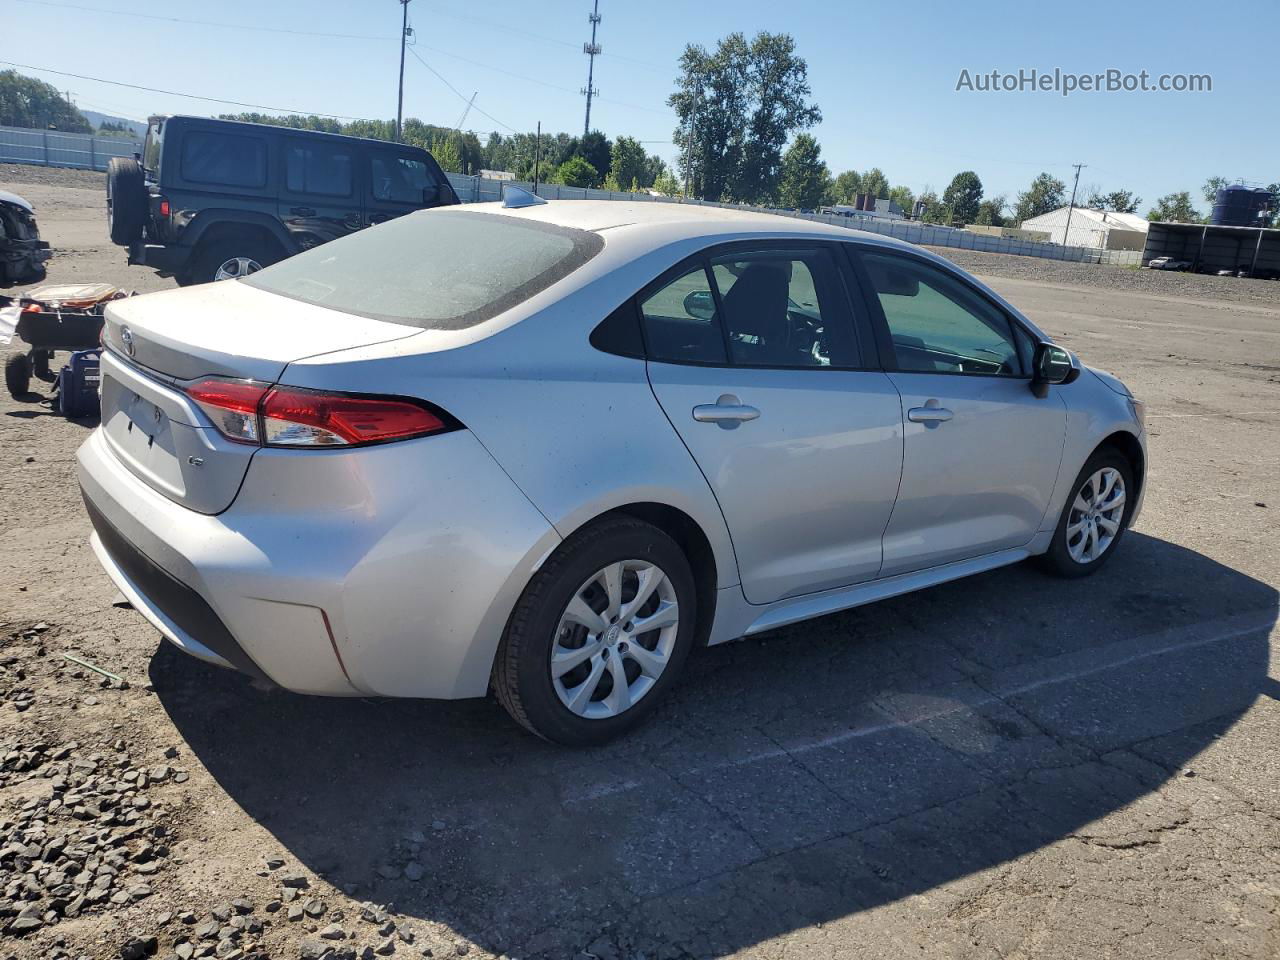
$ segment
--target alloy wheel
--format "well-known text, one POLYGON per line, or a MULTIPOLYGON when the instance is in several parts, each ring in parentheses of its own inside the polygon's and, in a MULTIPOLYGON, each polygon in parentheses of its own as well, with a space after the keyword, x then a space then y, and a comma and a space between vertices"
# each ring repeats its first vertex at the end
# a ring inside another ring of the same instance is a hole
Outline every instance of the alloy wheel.
POLYGON ((247 257, 235 257, 225 260, 215 271, 214 280, 217 281, 240 278, 256 272, 262 269, 262 265, 257 261, 247 257))
POLYGON ((679 611, 674 584, 656 564, 634 559, 614 562, 597 571, 576 590, 561 615, 551 650, 549 665, 553 687, 562 704, 574 714, 590 719, 604 719, 622 714, 651 691, 671 660, 679 628, 679 611))
POLYGON ((1126 500, 1125 482, 1120 472, 1112 467, 1104 467, 1087 478, 1078 490, 1072 503, 1066 527, 1066 548, 1072 560, 1080 564, 1090 563, 1099 558, 1111 545, 1120 531, 1123 520, 1126 500))

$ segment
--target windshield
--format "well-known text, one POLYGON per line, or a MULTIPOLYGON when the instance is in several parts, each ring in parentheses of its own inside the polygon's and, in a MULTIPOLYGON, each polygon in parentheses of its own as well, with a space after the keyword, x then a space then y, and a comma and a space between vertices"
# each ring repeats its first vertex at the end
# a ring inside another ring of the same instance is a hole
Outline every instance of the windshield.
POLYGON ((598 234, 505 216, 450 210, 419 211, 297 255, 245 278, 243 283, 287 297, 362 316, 429 329, 456 330, 479 324, 537 293, 581 266, 604 246, 598 234))

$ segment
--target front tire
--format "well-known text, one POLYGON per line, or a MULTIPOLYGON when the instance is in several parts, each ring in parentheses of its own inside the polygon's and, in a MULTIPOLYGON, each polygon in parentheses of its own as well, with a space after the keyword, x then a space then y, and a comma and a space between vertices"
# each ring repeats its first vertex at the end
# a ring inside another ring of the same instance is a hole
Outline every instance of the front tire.
POLYGON ((637 727, 653 710, 677 677, 693 643, 697 594, 689 563, 679 546, 663 531, 638 519, 620 517, 599 522, 571 536, 533 578, 516 605, 497 653, 492 683, 499 701, 517 722, 539 736, 564 745, 600 745, 637 727))
POLYGON ((1076 478, 1058 523, 1050 548, 1041 558, 1043 566, 1051 573, 1066 578, 1076 578, 1090 575, 1102 567, 1114 553, 1127 528, 1136 493, 1132 467, 1128 459, 1113 447, 1103 447, 1093 453, 1076 478))

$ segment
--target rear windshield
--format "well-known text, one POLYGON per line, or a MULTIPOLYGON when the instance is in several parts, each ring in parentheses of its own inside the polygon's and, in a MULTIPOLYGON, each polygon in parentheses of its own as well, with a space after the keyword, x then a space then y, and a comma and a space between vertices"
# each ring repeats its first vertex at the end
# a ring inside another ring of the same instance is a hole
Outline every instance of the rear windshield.
POLYGON ((429 210, 410 214, 299 254, 249 276, 241 282, 282 296, 354 314, 427 329, 454 330, 467 328, 499 314, 563 278, 597 254, 604 244, 598 234, 504 216, 449 210, 429 210))

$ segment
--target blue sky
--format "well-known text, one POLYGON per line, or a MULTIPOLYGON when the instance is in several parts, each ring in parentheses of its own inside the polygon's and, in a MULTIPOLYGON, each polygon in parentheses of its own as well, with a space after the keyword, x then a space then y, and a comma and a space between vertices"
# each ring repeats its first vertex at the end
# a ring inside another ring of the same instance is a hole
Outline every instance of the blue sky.
MULTIPOLYGON (((833 172, 879 166, 894 184, 941 190, 960 169, 976 169, 989 194, 1015 194, 1043 169, 1070 183, 1072 162, 1084 162, 1081 185, 1130 189, 1144 197, 1143 210, 1161 194, 1198 187, 1211 175, 1266 182, 1280 180, 1280 134, 1273 88, 1265 68, 1276 9, 1273 0, 1236 3, 1221 27, 1203 2, 1042 4, 1021 2, 835 2, 602 0, 593 125, 609 135, 634 135, 670 161, 674 116, 665 105, 685 42, 709 45, 732 30, 790 32, 809 67, 813 95, 825 118, 814 131, 833 172), (1081 74, 1107 70, 1211 74, 1212 93, 957 93, 959 73, 1057 68, 1081 74)), ((115 0, 0 0, 0 58, 184 93, 359 117, 394 116, 400 6, 397 0, 172 0, 149 6, 115 0), (113 9, 235 26, 199 25, 113 14, 113 9), (380 39, 309 36, 261 29, 349 34, 380 39)), ((417 52, 456 89, 501 123, 522 130, 582 130, 589 0, 488 0, 483 4, 411 0, 417 52)), ((214 113, 230 107, 27 70, 70 91, 82 107, 141 118, 151 113, 214 113)), ((445 126, 458 123, 466 103, 411 56, 406 66, 406 114, 445 126)), ((503 126, 473 111, 464 125, 483 133, 503 126)))

